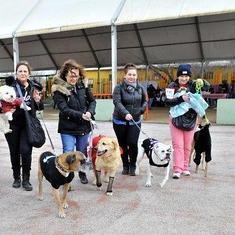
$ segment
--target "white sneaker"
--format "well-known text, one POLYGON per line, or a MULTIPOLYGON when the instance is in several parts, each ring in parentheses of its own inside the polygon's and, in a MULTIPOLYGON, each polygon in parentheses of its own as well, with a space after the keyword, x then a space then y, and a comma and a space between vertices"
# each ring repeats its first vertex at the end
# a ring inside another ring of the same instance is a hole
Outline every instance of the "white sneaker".
POLYGON ((173 179, 179 179, 180 177, 180 173, 178 172, 174 172, 172 176, 173 179))
POLYGON ((185 176, 190 176, 190 171, 186 170, 182 172, 182 175, 185 176))

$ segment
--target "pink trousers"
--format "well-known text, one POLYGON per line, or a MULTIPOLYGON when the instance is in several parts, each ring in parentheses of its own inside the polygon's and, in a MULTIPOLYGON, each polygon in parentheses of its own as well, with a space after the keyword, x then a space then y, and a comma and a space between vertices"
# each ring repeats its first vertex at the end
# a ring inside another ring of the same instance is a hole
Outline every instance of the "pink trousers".
POLYGON ((194 134, 194 130, 190 131, 184 131, 177 128, 173 126, 172 121, 171 123, 171 118, 169 118, 169 123, 172 140, 173 150, 174 148, 173 157, 173 171, 176 172, 182 173, 182 171, 184 171, 188 170, 189 160, 190 154, 191 152, 192 142, 194 134))

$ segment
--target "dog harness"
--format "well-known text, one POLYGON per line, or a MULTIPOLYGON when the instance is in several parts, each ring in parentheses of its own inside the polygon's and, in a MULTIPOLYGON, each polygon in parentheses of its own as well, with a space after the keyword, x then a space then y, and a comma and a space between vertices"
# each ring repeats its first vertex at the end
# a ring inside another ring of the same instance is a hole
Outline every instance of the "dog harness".
POLYGON ((170 159, 170 158, 166 156, 166 158, 161 161, 166 160, 167 160, 167 163, 163 164, 155 164, 152 159, 152 153, 154 150, 154 145, 159 142, 157 139, 152 138, 148 138, 143 141, 142 146, 143 147, 146 154, 149 160, 149 164, 152 166, 163 167, 167 167, 169 165, 170 159))
POLYGON ((66 178, 56 167, 56 156, 52 155, 42 155, 40 159, 40 164, 42 172, 45 177, 51 184, 53 188, 57 189, 62 185, 67 184, 65 183, 70 183, 74 177, 74 173, 72 172, 70 172, 66 178))

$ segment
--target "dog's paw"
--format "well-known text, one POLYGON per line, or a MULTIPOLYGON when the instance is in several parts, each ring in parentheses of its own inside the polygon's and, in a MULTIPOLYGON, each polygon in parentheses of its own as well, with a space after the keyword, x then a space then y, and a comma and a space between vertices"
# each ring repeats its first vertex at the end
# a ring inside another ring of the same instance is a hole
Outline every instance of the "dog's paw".
POLYGON ((44 197, 43 199, 43 196, 38 196, 38 200, 43 201, 44 197))
POLYGON ((64 203, 63 204, 63 208, 66 209, 68 208, 68 203, 66 202, 64 203))
POLYGON ((11 129, 8 129, 3 131, 5 133, 3 134, 12 133, 12 130, 11 129))
POLYGON ((146 182, 145 187, 151 187, 151 185, 152 187, 151 182, 146 182))
POLYGON ((99 191, 103 190, 102 189, 101 185, 100 187, 97 187, 98 192, 99 191))
POLYGON ((58 218, 65 218, 66 216, 67 215, 63 212, 59 212, 58 216, 60 217, 58 218))
POLYGON ((108 196, 112 196, 113 194, 113 192, 106 192, 107 197, 108 196))

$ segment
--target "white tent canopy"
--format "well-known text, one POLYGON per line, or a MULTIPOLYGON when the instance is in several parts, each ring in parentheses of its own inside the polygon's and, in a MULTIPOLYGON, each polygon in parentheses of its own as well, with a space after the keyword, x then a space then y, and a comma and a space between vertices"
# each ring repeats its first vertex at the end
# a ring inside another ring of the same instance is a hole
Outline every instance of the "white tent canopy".
POLYGON ((183 62, 222 60, 233 60, 235 53, 235 0, 200 0, 196 1, 190 0, 98 0, 57 0, 0 0, 0 72, 13 71, 13 48, 12 39, 13 35, 17 37, 19 42, 19 59, 28 60, 35 70, 58 69, 67 58, 74 58, 86 67, 99 67, 111 66, 111 52, 114 48, 111 43, 111 25, 113 21, 117 27, 117 64, 122 65, 128 62, 133 62, 140 65, 183 62))
POLYGON ((235 0, 227 0, 223 1, 215 0, 162 0, 127 0, 124 7, 121 12, 116 22, 117 25, 121 25, 133 23, 141 23, 153 21, 161 21, 165 20, 199 16, 219 14, 235 12, 235 0))
POLYGON ((111 20, 121 1, 122 0, 104 0, 100 1, 92 0, 40 0, 0 0, 0 20, 1 24, 0 33, 0 39, 11 38, 14 33, 18 37, 65 31, 71 31, 71 30, 96 27, 109 25, 111 24, 111 20))

